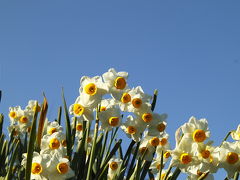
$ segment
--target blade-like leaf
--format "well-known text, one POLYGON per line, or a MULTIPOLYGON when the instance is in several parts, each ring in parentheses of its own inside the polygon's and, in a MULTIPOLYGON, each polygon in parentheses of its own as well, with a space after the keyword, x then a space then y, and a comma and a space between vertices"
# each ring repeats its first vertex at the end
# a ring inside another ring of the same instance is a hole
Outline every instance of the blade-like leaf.
POLYGON ((64 92, 62 88, 62 97, 64 108, 65 118, 66 134, 67 150, 67 155, 69 158, 70 159, 71 159, 72 149, 72 138, 71 131, 70 120, 68 112, 68 110, 66 102, 64 95, 64 92))
POLYGON ((46 118, 48 107, 48 103, 46 98, 44 94, 44 98, 41 110, 39 121, 38 125, 37 140, 36 148, 39 153, 40 149, 40 148, 42 136, 43 132, 44 124, 46 118))

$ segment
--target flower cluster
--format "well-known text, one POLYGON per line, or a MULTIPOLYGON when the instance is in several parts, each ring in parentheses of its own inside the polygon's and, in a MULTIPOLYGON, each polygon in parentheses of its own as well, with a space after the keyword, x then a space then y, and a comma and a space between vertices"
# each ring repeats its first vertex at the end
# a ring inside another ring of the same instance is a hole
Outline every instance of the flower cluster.
MULTIPOLYGON (((19 106, 9 108, 10 125, 8 129, 11 136, 19 140, 24 147, 28 142, 30 147, 35 149, 32 153, 31 174, 31 179, 41 180, 68 179, 106 179, 110 180, 117 179, 144 179, 148 172, 151 179, 160 180, 171 178, 176 179, 180 172, 186 173, 189 179, 213 179, 213 174, 217 172, 219 168, 225 168, 228 178, 233 178, 240 170, 240 124, 236 130, 231 131, 220 146, 213 146, 213 141, 210 140, 210 131, 208 127, 208 123, 206 119, 198 119, 192 117, 176 131, 175 135, 176 143, 175 148, 170 148, 169 135, 166 131, 167 121, 167 114, 161 114, 154 112, 157 94, 156 90, 153 96, 145 93, 141 86, 131 87, 128 84, 128 72, 118 72, 112 68, 100 76, 91 77, 85 76, 80 79, 79 95, 76 99, 74 103, 67 107, 64 97, 64 106, 66 121, 66 131, 64 132, 60 122, 61 115, 57 121, 49 122, 44 115, 44 108, 38 105, 37 101, 31 100, 24 110, 19 106), (43 128, 39 128, 38 137, 40 137, 39 146, 30 146, 30 140, 34 135, 34 116, 37 112, 41 113, 43 128), (131 141, 128 149, 122 149, 120 140, 113 145, 117 129, 121 129, 131 141), (234 142, 225 141, 230 134, 234 142), (109 135, 111 131, 111 139, 107 142, 109 135), (170 172, 172 168, 176 168, 174 172, 170 172), (92 126, 95 119, 95 124, 94 129, 92 126), (123 157, 123 150, 127 151, 123 157), (71 119, 68 114, 72 115, 71 119)), ((23 153, 22 158, 19 158, 21 165, 27 169, 28 165, 28 154, 19 148, 23 153)), ((20 172, 19 177, 23 177, 20 172)), ((0 167, 0 176, 2 171, 0 167)))

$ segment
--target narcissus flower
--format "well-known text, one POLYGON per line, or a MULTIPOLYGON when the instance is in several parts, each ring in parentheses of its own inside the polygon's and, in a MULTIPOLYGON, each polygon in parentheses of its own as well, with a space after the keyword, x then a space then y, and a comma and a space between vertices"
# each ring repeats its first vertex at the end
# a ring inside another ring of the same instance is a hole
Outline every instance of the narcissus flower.
POLYGON ((108 163, 108 173, 107 177, 108 175, 108 180, 113 180, 115 176, 118 172, 121 166, 122 160, 122 159, 114 157, 110 159, 108 163))
POLYGON ((121 125, 122 117, 120 111, 120 109, 116 106, 112 106, 114 107, 109 108, 104 111, 102 111, 98 113, 99 119, 101 122, 101 130, 107 131, 111 130, 115 127, 117 127, 121 125))
POLYGON ((238 125, 238 128, 234 131, 231 132, 231 135, 234 140, 240 140, 240 125, 238 125))
POLYGON ((47 129, 47 134, 51 135, 56 132, 62 132, 63 130, 62 126, 59 125, 57 121, 52 121, 54 122, 48 122, 47 129))
POLYGON ((219 166, 224 168, 227 172, 228 178, 232 178, 233 177, 235 172, 239 171, 240 163, 240 147, 238 141, 237 141, 233 143, 227 142, 223 142, 223 143, 219 150, 220 154, 220 158, 219 159, 220 163, 219 166))
POLYGON ((100 102, 102 100, 102 96, 108 92, 108 88, 106 84, 103 82, 101 77, 100 76, 96 76, 92 78, 85 76, 83 76, 80 81, 81 86, 79 90, 81 99, 81 105, 83 105, 85 107, 95 108, 100 102))
POLYGON ((134 88, 127 93, 131 96, 131 104, 127 107, 127 111, 130 112, 138 113, 150 111, 151 107, 150 101, 152 97, 144 92, 141 87, 142 86, 136 86, 138 87, 134 88))
POLYGON ((160 136, 158 135, 163 134, 166 128, 167 123, 166 122, 167 114, 160 114, 162 115, 155 113, 153 113, 153 117, 148 126, 148 135, 155 136, 160 136))
POLYGON ((143 133, 146 127, 146 125, 145 125, 140 121, 136 120, 133 116, 130 115, 127 117, 127 121, 124 123, 123 123, 121 127, 129 138, 132 138, 135 142, 139 142, 141 140, 142 136, 143 133))
MULTIPOLYGON (((49 179, 47 177, 48 174, 46 164, 49 161, 50 157, 49 155, 45 154, 43 155, 36 152, 34 152, 33 155, 31 171, 31 179, 34 180, 45 180, 49 179)), ((22 166, 26 167, 27 159, 27 153, 25 153, 21 156, 23 156, 23 159, 21 163, 22 166)))
POLYGON ((173 166, 177 166, 178 167, 184 172, 186 172, 189 167, 193 165, 197 165, 199 162, 198 158, 195 156, 196 148, 195 150, 193 144, 190 144, 188 139, 182 139, 180 143, 176 148, 172 151, 171 152, 172 159, 170 164, 173 166))
POLYGON ((192 141, 197 142, 195 143, 200 143, 205 141, 205 140, 209 138, 210 134, 210 132, 208 128, 208 123, 206 119, 202 119, 198 120, 194 117, 191 117, 189 120, 189 122, 184 124, 181 128, 184 135, 184 137, 192 139, 192 141))
POLYGON ((118 96, 119 92, 120 93, 127 88, 127 83, 128 73, 126 72, 116 72, 116 70, 112 68, 107 71, 109 72, 104 73, 102 76, 104 81, 108 87, 110 92, 111 93, 113 97, 118 96))
POLYGON ((13 124, 17 122, 19 118, 19 114, 22 110, 20 106, 15 106, 17 107, 10 107, 9 110, 9 114, 8 115, 10 119, 12 125, 13 124))
POLYGON ((40 112, 41 111, 41 107, 39 103, 37 102, 39 101, 34 100, 30 100, 28 103, 28 104, 25 109, 26 109, 26 112, 27 110, 29 114, 33 116, 33 115, 35 111, 40 112))
POLYGON ((82 100, 81 96, 80 96, 76 99, 75 103, 70 106, 69 109, 70 114, 72 114, 76 117, 78 117, 83 116, 85 120, 90 121, 92 121, 94 119, 93 112, 93 108, 87 107, 89 106, 84 106, 82 100))
POLYGON ((47 164, 48 174, 48 178, 52 180, 64 180, 70 178, 74 176, 74 172, 73 171, 70 167, 70 163, 68 159, 66 158, 61 157, 60 154, 57 153, 53 155, 47 164))

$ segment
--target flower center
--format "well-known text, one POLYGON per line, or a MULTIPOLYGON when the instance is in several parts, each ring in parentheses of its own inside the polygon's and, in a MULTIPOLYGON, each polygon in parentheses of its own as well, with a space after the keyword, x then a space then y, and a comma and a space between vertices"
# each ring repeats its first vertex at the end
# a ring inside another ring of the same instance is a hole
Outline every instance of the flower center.
POLYGON ((132 105, 136 108, 140 108, 142 104, 142 100, 139 98, 134 98, 132 101, 132 105))
POLYGON ((82 105, 78 104, 74 104, 73 109, 73 111, 75 115, 79 115, 79 116, 83 114, 84 110, 84 107, 82 105))
POLYGON ((57 128, 53 127, 48 130, 48 134, 51 135, 56 132, 57 132, 57 128))
POLYGON ((28 122, 28 118, 25 116, 23 116, 18 120, 22 123, 27 123, 28 122))
POLYGON ((119 118, 117 117, 110 117, 108 121, 109 125, 113 126, 117 126, 119 122, 119 118))
POLYGON ((56 138, 52 138, 49 143, 49 148, 52 149, 58 149, 60 145, 60 143, 58 139, 56 138))
POLYGON ((109 165, 109 166, 112 170, 116 170, 118 167, 118 163, 116 162, 111 162, 109 165))
POLYGON ((105 111, 106 111, 106 107, 105 106, 101 106, 100 108, 100 112, 105 111))
POLYGON ((121 98, 121 102, 123 103, 127 103, 131 101, 131 97, 130 94, 126 93, 123 93, 122 97, 121 98))
POLYGON ((83 127, 81 123, 78 123, 76 126, 76 130, 78 131, 82 131, 83 127))
MULTIPOLYGON (((157 163, 156 166, 157 169, 160 170, 161 164, 159 163, 157 163)), ((163 166, 162 167, 163 169, 163 166)))
POLYGON ((239 159, 238 154, 234 152, 229 152, 227 155, 227 159, 226 159, 229 164, 235 164, 239 159))
POLYGON ((159 138, 155 137, 153 137, 153 138, 149 140, 149 143, 153 146, 158 146, 160 142, 159 138))
POLYGON ((208 150, 203 150, 201 153, 202 158, 206 159, 209 158, 210 154, 210 151, 208 150))
POLYGON ((12 118, 16 118, 17 117, 17 113, 13 111, 12 110, 9 114, 10 117, 12 118))
POLYGON ((134 134, 138 131, 137 130, 134 126, 128 126, 127 129, 127 133, 130 134, 134 134))
POLYGON ((94 83, 90 83, 88 84, 84 87, 84 89, 85 93, 91 95, 92 96, 96 94, 97 90, 97 88, 95 84, 94 83))
POLYGON ((165 130, 166 126, 164 123, 161 123, 157 125, 157 129, 159 132, 163 132, 165 130))
POLYGON ((142 120, 147 123, 151 121, 152 119, 152 114, 150 113, 144 113, 142 116, 142 120))
POLYGON ((32 163, 31 173, 34 174, 40 174, 42 171, 42 166, 38 163, 34 162, 36 163, 32 163))
POLYGON ((64 174, 68 172, 68 168, 69 168, 67 163, 58 163, 57 167, 57 171, 61 174, 64 174))
POLYGON ((165 157, 163 158, 169 158, 171 155, 169 151, 166 151, 163 156, 165 157))
POLYGON ((191 156, 187 153, 182 153, 184 154, 181 154, 180 158, 180 162, 183 164, 187 164, 191 162, 192 160, 191 156))
POLYGON ((122 77, 118 77, 115 79, 114 86, 118 89, 124 89, 126 86, 126 80, 122 77))
POLYGON ((203 142, 206 138, 206 136, 205 131, 200 129, 196 129, 193 133, 193 137, 194 141, 200 143, 198 142, 203 142))
POLYGON ((167 144, 167 142, 168 142, 166 138, 162 138, 160 141, 160 145, 163 146, 167 144))

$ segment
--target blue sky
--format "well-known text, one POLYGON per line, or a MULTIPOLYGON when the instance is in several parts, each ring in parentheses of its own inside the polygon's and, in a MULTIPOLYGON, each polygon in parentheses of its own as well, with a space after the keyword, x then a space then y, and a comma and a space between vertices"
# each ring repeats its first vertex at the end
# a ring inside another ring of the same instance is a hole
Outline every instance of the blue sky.
POLYGON ((73 103, 78 94, 80 76, 86 75, 91 76, 100 75, 107 71, 110 67, 114 67, 117 71, 126 71, 130 73, 129 82, 130 86, 141 85, 146 93, 150 94, 156 89, 160 90, 156 110, 159 114, 165 112, 169 114, 167 130, 173 143, 175 130, 189 119, 192 115, 198 118, 208 118, 211 136, 217 146, 228 131, 236 128, 239 123, 240 91, 240 20, 240 1, 186 1, 124 1, 44 1, 38 2, 28 1, 20 2, 0 1, 0 88, 3 92, 3 97, 0 106, 0 111, 7 115, 9 106, 21 105, 25 107, 29 99, 35 99, 42 100, 42 91, 46 94, 50 106, 48 118, 52 121, 56 116, 58 106, 62 104, 61 99, 61 87, 64 87, 67 101, 69 105, 73 103))

